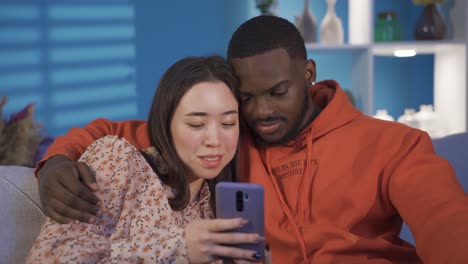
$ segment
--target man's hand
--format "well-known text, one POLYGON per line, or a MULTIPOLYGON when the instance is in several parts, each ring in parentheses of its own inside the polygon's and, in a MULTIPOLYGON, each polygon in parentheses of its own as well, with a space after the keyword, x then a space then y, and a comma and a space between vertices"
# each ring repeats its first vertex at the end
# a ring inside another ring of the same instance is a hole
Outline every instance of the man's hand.
POLYGON ((71 221, 78 220, 84 222, 92 223, 96 221, 96 216, 100 215, 99 208, 99 200, 93 192, 98 191, 99 188, 95 180, 95 176, 85 163, 72 161, 63 155, 56 155, 46 161, 42 167, 38 172, 38 180, 40 200, 47 215, 59 223, 67 223, 71 221))

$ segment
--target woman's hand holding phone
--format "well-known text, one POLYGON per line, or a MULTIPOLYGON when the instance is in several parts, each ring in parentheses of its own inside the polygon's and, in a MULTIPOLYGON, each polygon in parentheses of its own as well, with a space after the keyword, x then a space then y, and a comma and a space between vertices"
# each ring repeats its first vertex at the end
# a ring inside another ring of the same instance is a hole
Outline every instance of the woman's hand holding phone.
POLYGON ((185 233, 188 256, 190 263, 210 263, 220 258, 243 259, 247 260, 258 261, 260 256, 257 255, 256 251, 236 247, 236 244, 254 244, 258 243, 263 239, 259 234, 232 232, 226 232, 243 227, 247 224, 246 220, 239 218, 232 218, 230 219, 199 219, 192 222, 186 226, 185 233))

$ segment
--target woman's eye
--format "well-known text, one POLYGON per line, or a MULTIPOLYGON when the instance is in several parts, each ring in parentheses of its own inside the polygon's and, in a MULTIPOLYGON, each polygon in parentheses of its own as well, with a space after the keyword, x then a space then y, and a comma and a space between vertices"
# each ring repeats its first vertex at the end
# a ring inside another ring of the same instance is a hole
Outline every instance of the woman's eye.
POLYGON ((193 128, 201 128, 205 125, 203 124, 189 124, 187 125, 193 128))
POLYGON ((236 123, 234 122, 230 123, 222 123, 223 127, 224 126, 232 127, 236 125, 236 123))

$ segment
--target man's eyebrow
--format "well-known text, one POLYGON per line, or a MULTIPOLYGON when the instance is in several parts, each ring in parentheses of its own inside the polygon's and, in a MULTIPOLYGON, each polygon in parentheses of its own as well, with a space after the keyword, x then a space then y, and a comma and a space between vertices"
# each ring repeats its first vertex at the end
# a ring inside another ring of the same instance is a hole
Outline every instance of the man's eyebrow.
MULTIPOLYGON (((184 115, 187 116, 205 116, 209 115, 205 112, 197 112, 193 111, 195 112, 190 112, 184 115)), ((223 115, 238 114, 238 111, 236 110, 228 110, 230 111, 226 111, 221 114, 223 115)))

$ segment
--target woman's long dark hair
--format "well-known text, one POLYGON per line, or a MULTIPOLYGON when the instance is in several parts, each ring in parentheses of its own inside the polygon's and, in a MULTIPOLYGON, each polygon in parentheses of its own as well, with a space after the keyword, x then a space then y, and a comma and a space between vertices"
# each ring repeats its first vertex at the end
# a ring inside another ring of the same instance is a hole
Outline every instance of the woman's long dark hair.
MULTIPOLYGON (((237 90, 238 80, 228 62, 223 58, 219 56, 208 56, 204 57, 188 57, 177 62, 173 65, 165 72, 160 81, 154 96, 148 119, 148 129, 151 145, 155 147, 157 151, 162 157, 167 169, 163 175, 154 161, 148 160, 165 184, 171 187, 175 192, 175 197, 169 200, 169 204, 173 210, 182 210, 188 205, 190 198, 190 193, 189 184, 187 179, 188 171, 177 154, 174 145, 170 128, 174 113, 181 99, 186 93, 190 89, 195 85, 201 82, 213 82, 220 81, 225 83, 230 89, 238 100, 237 90)), ((215 213, 215 185, 221 181, 236 181, 235 170, 236 160, 235 156, 220 173, 218 176, 207 181, 211 194, 210 205, 215 213)))

